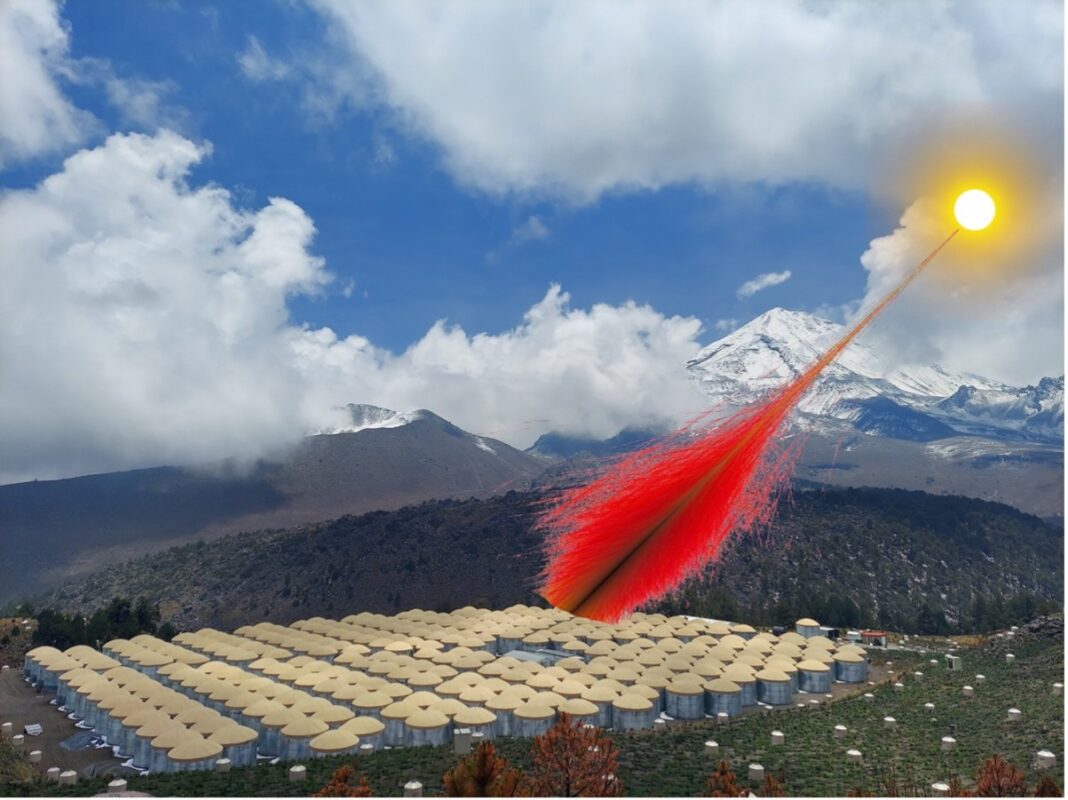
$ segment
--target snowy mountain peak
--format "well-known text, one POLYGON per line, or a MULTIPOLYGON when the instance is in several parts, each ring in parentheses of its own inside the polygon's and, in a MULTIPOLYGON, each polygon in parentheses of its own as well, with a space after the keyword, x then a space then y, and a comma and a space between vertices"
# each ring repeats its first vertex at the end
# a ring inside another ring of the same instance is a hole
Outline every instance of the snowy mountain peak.
POLYGON ((353 433, 368 429, 389 428, 400 427, 422 418, 424 414, 421 410, 402 412, 398 412, 388 409, 368 404, 348 404, 345 408, 349 416, 349 421, 342 425, 319 431, 320 434, 353 433))
MULTIPOLYGON (((984 435, 1008 433, 1027 437, 1054 438, 1063 435, 1063 379, 1045 378, 1035 387, 1015 388, 971 373, 954 373, 936 365, 887 366, 875 350, 861 341, 852 343, 825 371, 798 406, 801 412, 811 418, 833 419, 863 428, 873 419, 872 409, 878 407, 881 421, 878 434, 894 427, 885 423, 894 406, 900 409, 902 419, 909 417, 908 430, 923 427, 929 432, 950 430, 984 435), (931 417, 930 423, 919 424, 916 413, 931 417)), ((798 376, 847 331, 844 326, 808 313, 774 308, 704 348, 686 367, 707 394, 728 407, 738 407, 755 401, 768 392, 798 376)))

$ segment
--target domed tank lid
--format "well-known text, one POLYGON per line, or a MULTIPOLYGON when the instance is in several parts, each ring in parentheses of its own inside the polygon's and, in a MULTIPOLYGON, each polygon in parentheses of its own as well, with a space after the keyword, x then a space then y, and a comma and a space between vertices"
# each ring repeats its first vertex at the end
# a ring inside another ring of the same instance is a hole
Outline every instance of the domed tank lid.
POLYGON ((491 724, 496 720, 497 716, 495 713, 484 707, 466 707, 458 711, 452 718, 454 724, 463 726, 470 725, 474 725, 478 726, 491 724))
POLYGON ((391 719, 404 720, 420 710, 419 707, 402 700, 391 704, 383 708, 379 713, 383 719, 391 719))
POLYGON ((648 699, 636 693, 629 692, 625 694, 613 701, 613 707, 620 710, 629 711, 646 711, 653 708, 652 702, 648 699))
POLYGON ((389 695, 380 691, 372 690, 367 690, 353 699, 352 704, 358 708, 383 708, 391 704, 393 700, 389 695))
POLYGON ((168 752, 168 756, 172 761, 185 762, 201 761, 211 759, 220 755, 222 751, 222 746, 196 734, 184 740, 168 752))
POLYGON ((555 709, 539 702, 535 699, 526 701, 516 708, 513 713, 516 717, 524 719, 532 719, 536 720, 549 718, 555 716, 555 709))
POLYGON ((454 698, 444 698, 439 700, 427 707, 433 710, 441 713, 451 718, 468 707, 460 701, 454 698))
POLYGON ((576 716, 589 716, 599 713, 599 707, 591 701, 578 697, 574 697, 567 700, 560 706, 558 710, 565 713, 576 716))
POLYGON ((405 723, 408 727, 419 729, 435 729, 442 728, 448 725, 449 719, 446 715, 438 711, 431 709, 421 709, 412 714, 405 719, 405 723))
POLYGON ((317 735, 329 729, 329 727, 326 723, 314 718, 301 715, 299 719, 295 719, 281 729, 281 735, 294 738, 309 738, 317 735))
POLYGON ((264 698, 257 701, 243 710, 243 715, 251 718, 258 719, 280 711, 284 711, 287 708, 282 704, 273 700, 264 698))
POLYGON ((755 677, 759 680, 765 682, 774 682, 785 683, 790 681, 789 675, 777 669, 769 667, 764 669, 757 673, 755 677))
POLYGON ((705 684, 706 691, 714 693, 727 694, 739 693, 742 689, 738 684, 725 678, 718 678, 705 684))
POLYGON ((592 702, 602 703, 607 702, 612 702, 621 695, 618 691, 608 686, 602 685, 593 685, 582 693, 581 697, 592 702))
POLYGON ((834 655, 834 661, 842 663, 862 663, 866 660, 862 656, 856 653, 848 651, 843 652, 839 652, 834 655))
POLYGON ((808 658, 798 663, 797 666, 798 670, 808 672, 819 672, 821 673, 830 671, 828 665, 816 659, 808 658))
POLYGON ((310 749, 319 752, 332 753, 350 750, 358 745, 359 741, 358 735, 342 729, 336 729, 327 731, 313 738, 309 743, 310 749))
POLYGON ((509 693, 502 693, 487 701, 485 708, 495 711, 513 711, 524 703, 524 699, 509 693))
POLYGON ((470 686, 464 689, 459 695, 459 700, 464 703, 485 704, 497 694, 487 687, 480 685, 478 686, 470 686))
POLYGON ((694 679, 674 680, 665 687, 668 693, 683 696, 694 696, 703 694, 704 690, 699 678, 695 677, 694 679))
POLYGON ((291 709, 283 706, 283 708, 265 715, 261 719, 261 724, 267 727, 280 729, 294 722, 306 719, 305 715, 291 709))
POLYGON ((835 645, 831 640, 824 636, 815 636, 806 640, 806 649, 817 648, 821 648, 827 650, 835 650, 835 645))
POLYGON ((815 620, 807 617, 805 618, 797 619, 796 625, 804 627, 819 627, 819 623, 815 620))
POLYGON ((355 712, 350 708, 334 704, 327 703, 317 708, 311 712, 311 716, 333 726, 351 719, 355 716, 355 712))
POLYGON ((224 747, 240 745, 248 743, 258 738, 258 733, 253 729, 237 724, 229 724, 221 727, 206 737, 211 741, 216 742, 224 747))
POLYGON ((148 724, 153 721, 169 720, 166 714, 155 709, 149 708, 142 706, 142 709, 128 716, 121 720, 122 727, 136 730, 143 726, 148 724))
POLYGON ((340 726, 340 728, 359 736, 373 736, 382 733, 384 729, 384 723, 377 719, 372 717, 362 716, 357 716, 340 726))
POLYGON ((724 668, 722 676, 736 682, 752 682, 754 679, 755 671, 750 665, 742 663, 734 663, 724 668))
POLYGON ((154 736, 144 738, 150 738, 150 746, 156 749, 169 751, 185 740, 190 737, 200 737, 200 734, 190 730, 179 724, 172 721, 172 724, 163 728, 154 736))

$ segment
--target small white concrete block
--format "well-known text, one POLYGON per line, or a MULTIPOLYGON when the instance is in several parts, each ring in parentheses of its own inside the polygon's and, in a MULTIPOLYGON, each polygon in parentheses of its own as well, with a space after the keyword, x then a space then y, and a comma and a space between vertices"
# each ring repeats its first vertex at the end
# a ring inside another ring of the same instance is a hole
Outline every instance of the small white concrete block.
POLYGON ((230 759, 226 758, 221 758, 215 761, 214 771, 219 774, 223 774, 228 773, 231 769, 232 763, 230 759))
POLYGON ((904 684, 900 682, 895 682, 893 685, 893 689, 896 691, 903 691, 904 687, 904 684))
POLYGON ((914 678, 918 681, 922 681, 924 678, 924 673, 921 671, 915 671, 913 674, 914 678))
POLYGON ((10 738, 13 733, 13 724, 10 722, 5 722, 0 725, 0 736, 6 738, 10 738))
POLYGON ((15 734, 12 738, 12 743, 14 747, 23 747, 25 740, 25 736, 22 734, 15 734))
POLYGON ((39 763, 42 759, 42 751, 38 750, 32 750, 29 754, 28 759, 30 763, 39 763))
POLYGON ((417 781, 410 781, 404 785, 403 796, 406 797, 423 797, 423 786, 421 782, 417 781))
POLYGON ((1052 691, 1055 696, 1063 696, 1063 684, 1059 682, 1052 683, 1052 691))
POLYGON ((847 761, 853 764, 863 764, 863 757, 861 751, 854 749, 850 749, 846 751, 847 761))
POLYGON ((984 674, 976 674, 975 678, 976 684, 980 684, 984 683, 986 679, 984 674))
POLYGON ((1022 719, 1022 713, 1019 709, 1015 708, 1009 708, 1007 715, 1008 721, 1016 722, 1022 719))
POLYGON ((785 741, 785 737, 782 732, 777 730, 771 732, 771 744, 774 746, 783 745, 785 741))
POLYGON ((466 755, 470 753, 472 748, 472 739, 470 729, 464 728, 455 731, 453 736, 454 754, 461 755, 466 755))
POLYGON ((886 716, 883 720, 884 724, 884 728, 888 729, 892 729, 896 727, 896 719, 891 716, 886 716))
POLYGON ((1052 752, 1048 750, 1041 750, 1037 752, 1036 759, 1036 768, 1043 769, 1051 768, 1056 766, 1056 755, 1052 752))
POLYGON ((60 785, 75 785, 78 779, 78 773, 73 770, 67 770, 60 773, 59 776, 58 781, 60 785))
POLYGON ((656 718, 653 725, 654 730, 666 730, 667 721, 662 718, 656 718))
POLYGON ((928 702, 924 704, 924 710, 928 712, 932 712, 936 709, 934 703, 928 702))
POLYGON ((50 767, 46 772, 46 780, 52 782, 58 782, 60 776, 61 770, 57 767, 50 767))
POLYGON ((949 793, 949 785, 943 782, 936 782, 931 785, 932 793, 934 797, 947 797, 949 793))
POLYGON ((726 712, 717 712, 717 723, 722 724, 727 724, 730 720, 730 715, 726 712))
POLYGON ((1010 664, 1014 663, 1015 659, 1015 655, 1011 653, 1007 653, 1005 657, 1006 662, 1010 664))
POLYGON ((941 751, 951 751, 956 748, 957 742, 955 738, 950 736, 945 736, 941 738, 941 751))
POLYGON ((713 740, 709 740, 704 743, 704 751, 706 755, 713 757, 718 757, 720 754, 720 748, 718 742, 713 740))
POLYGON ((975 691, 973 687, 969 685, 965 685, 962 690, 964 697, 974 697, 975 691))
POLYGON ((363 744, 359 746, 360 754, 365 755, 370 754, 374 752, 374 746, 371 744, 363 744))
POLYGON ((763 766, 757 763, 753 763, 748 765, 748 777, 751 782, 762 783, 765 775, 765 770, 763 766))
POLYGON ((107 786, 107 794, 113 794, 122 793, 127 791, 127 781, 120 779, 112 779, 107 786))
POLYGON ((839 724, 834 726, 833 732, 834 738, 843 738, 847 735, 848 728, 844 725, 839 724))
POLYGON ((293 765, 288 772, 288 780, 291 782, 298 782, 306 779, 306 767, 302 765, 293 765))
POLYGON ((874 701, 875 697, 873 693, 866 693, 862 696, 864 700, 869 702, 874 701))

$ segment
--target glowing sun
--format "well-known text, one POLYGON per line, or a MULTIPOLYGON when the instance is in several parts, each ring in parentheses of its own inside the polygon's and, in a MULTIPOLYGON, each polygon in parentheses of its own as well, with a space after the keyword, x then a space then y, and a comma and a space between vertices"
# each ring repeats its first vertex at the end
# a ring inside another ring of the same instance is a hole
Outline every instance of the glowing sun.
POLYGON ((988 227, 995 217, 996 207, 993 198, 986 192, 980 189, 971 189, 962 193, 956 200, 954 207, 954 214, 959 224, 967 230, 977 231, 988 227))

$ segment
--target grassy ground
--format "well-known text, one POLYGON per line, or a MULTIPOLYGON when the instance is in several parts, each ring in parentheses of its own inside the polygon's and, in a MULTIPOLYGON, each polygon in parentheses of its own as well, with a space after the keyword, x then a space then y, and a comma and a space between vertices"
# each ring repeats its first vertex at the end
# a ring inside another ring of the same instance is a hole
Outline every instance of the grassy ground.
MULTIPOLYGON (((1052 696, 1051 682, 1063 680, 1063 644, 1057 640, 1033 640, 1013 643, 1017 663, 1008 666, 1002 652, 986 649, 962 651, 964 671, 950 672, 927 664, 928 655, 893 653, 894 667, 908 673, 903 692, 885 686, 873 689, 875 700, 849 699, 815 710, 794 710, 749 716, 722 727, 708 722, 681 724, 665 731, 613 736, 620 751, 619 776, 629 796, 694 796, 702 793, 714 760, 704 754, 704 741, 715 739, 743 782, 748 764, 756 761, 785 782, 790 795, 842 796, 855 787, 881 794, 883 777, 890 771, 922 788, 955 774, 971 778, 982 759, 998 751, 1025 771, 1031 785, 1037 776, 1031 764, 1038 749, 1063 752, 1063 699, 1052 696), (844 753, 851 747, 864 753, 864 765, 847 764, 844 753), (959 741, 955 752, 942 753, 940 738, 950 733, 959 741), (772 747, 769 740, 772 729, 785 733, 785 746, 772 747), (1012 724, 1006 721, 1009 706, 1022 710, 1023 720, 1012 724), (844 739, 833 739, 833 726, 844 723, 850 730, 844 739), (960 688, 966 683, 976 686, 976 697, 964 698, 960 688), (883 728, 883 717, 894 716, 899 724, 894 731, 883 728), (927 673, 923 681, 912 679, 911 672, 918 668, 927 673), (926 701, 936 704, 933 714, 923 711, 926 701), (986 674, 986 683, 976 684, 975 673, 986 674)), ((130 789, 162 796, 306 796, 325 783, 333 770, 351 758, 310 760, 305 783, 288 783, 286 764, 235 770, 227 775, 196 773, 163 774, 129 779, 130 789)), ((441 775, 457 761, 450 748, 414 748, 380 752, 357 759, 356 770, 367 774, 376 794, 398 796, 409 779, 423 782, 425 795, 441 794, 441 775)), ((68 788, 42 783, 3 786, 0 794, 90 795, 102 791, 107 781, 98 778, 68 788)), ((529 740, 498 741, 499 751, 521 768, 529 763, 529 740)), ((1054 779, 1063 784, 1063 770, 1059 766, 1054 779)))

